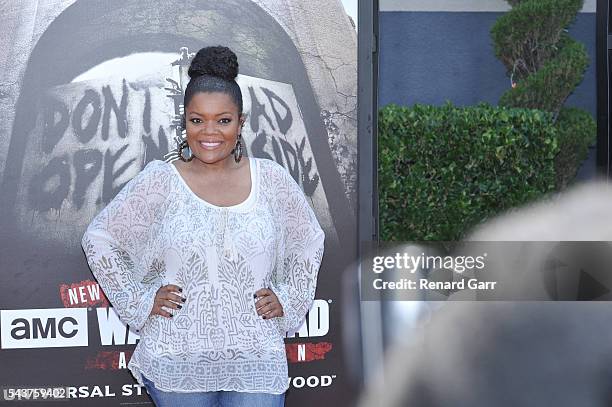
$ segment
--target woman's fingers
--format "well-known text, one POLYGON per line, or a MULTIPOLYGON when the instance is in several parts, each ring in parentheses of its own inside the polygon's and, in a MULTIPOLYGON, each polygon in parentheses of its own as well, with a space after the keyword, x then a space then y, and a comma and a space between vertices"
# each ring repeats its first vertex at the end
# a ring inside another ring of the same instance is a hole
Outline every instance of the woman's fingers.
POLYGON ((259 298, 258 299, 255 304, 257 314, 261 316, 265 319, 284 316, 283 309, 275 293, 271 290, 267 288, 263 288, 255 292, 255 298, 259 298))
POLYGON ((169 312, 165 310, 160 307, 159 306, 156 313, 164 317, 171 318, 173 315, 169 312))
POLYGON ((183 291, 178 285, 169 284, 160 287, 156 293, 152 314, 156 314, 170 318, 174 315, 169 310, 182 308, 182 305, 187 299, 177 294, 183 291), (168 309, 164 309, 165 306, 168 309))
POLYGON ((172 300, 178 303, 185 302, 185 298, 178 294, 180 289, 177 285, 169 285, 163 286, 159 288, 157 295, 161 295, 161 298, 172 300))
POLYGON ((276 317, 281 317, 283 316, 282 307, 279 306, 269 311, 262 316, 266 318, 265 319, 276 317))
POLYGON ((177 296, 173 294, 165 293, 159 293, 155 300, 158 304, 167 306, 168 308, 178 309, 182 308, 182 302, 183 304, 182 298, 177 296))
POLYGON ((274 309, 276 309, 275 308, 277 304, 273 303, 269 303, 269 304, 263 306, 257 309, 257 311, 258 315, 262 315, 274 309))
POLYGON ((183 306, 172 301, 165 299, 163 301, 162 299, 161 305, 162 305, 168 308, 175 309, 181 309, 182 307, 183 306))
POLYGON ((173 291, 178 293, 182 292, 182 288, 176 285, 172 284, 169 284, 164 286, 161 288, 165 288, 168 291, 173 291))
POLYGON ((256 298, 263 297, 273 294, 274 294, 272 290, 266 288, 262 288, 255 292, 255 296, 256 298))
POLYGON ((261 308, 258 314, 265 318, 264 319, 273 317, 278 316, 280 316, 280 312, 281 308, 280 304, 276 303, 273 303, 261 308))
POLYGON ((266 319, 283 316, 283 312, 282 307, 279 303, 276 303, 269 305, 270 309, 264 308, 266 307, 262 308, 262 313, 261 315, 263 319, 266 319))
POLYGON ((275 296, 270 295, 259 300, 256 304, 256 308, 257 314, 265 318, 269 318, 282 315, 282 307, 278 300, 275 296))
MULTIPOLYGON (((152 314, 157 314, 171 319, 173 315, 170 311, 182 308, 182 304, 186 302, 186 298, 180 295, 182 288, 176 285, 169 284, 159 288, 156 294, 152 314)), ((257 300, 255 303, 256 313, 265 319, 284 316, 283 309, 275 293, 271 290, 267 288, 263 288, 255 292, 254 296, 257 300)))
POLYGON ((186 300, 186 298, 173 293, 167 293, 165 297, 164 298, 175 302, 178 304, 183 304, 186 300))
POLYGON ((255 306, 257 310, 258 310, 264 306, 265 306, 274 302, 276 298, 270 295, 269 295, 262 297, 256 301, 255 306))
POLYGON ((165 310, 162 306, 162 304, 156 301, 154 304, 151 314, 155 315, 155 314, 170 318, 172 315, 169 311, 165 310))

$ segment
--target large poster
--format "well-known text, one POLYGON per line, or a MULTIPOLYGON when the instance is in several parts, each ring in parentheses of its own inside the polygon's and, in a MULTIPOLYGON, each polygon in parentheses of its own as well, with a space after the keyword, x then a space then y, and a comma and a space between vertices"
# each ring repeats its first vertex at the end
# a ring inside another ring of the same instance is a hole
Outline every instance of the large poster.
POLYGON ((172 147, 185 81, 184 71, 192 53, 207 45, 227 45, 238 55, 241 70, 237 81, 242 89, 247 120, 243 132, 247 155, 270 158, 286 167, 310 200, 327 238, 315 303, 299 331, 287 333, 286 346, 291 378, 287 406, 349 404, 356 393, 345 372, 345 355, 342 350, 340 274, 355 257, 356 221, 357 55, 355 30, 340 1, 165 0, 43 1, 7 1, 0 25, 0 109, 3 119, 0 123, 0 288, 0 383, 2 404, 26 397, 60 398, 69 405, 115 405, 150 402, 145 390, 137 385, 126 367, 139 335, 120 322, 88 268, 79 243, 86 225, 150 160, 161 159, 172 147))

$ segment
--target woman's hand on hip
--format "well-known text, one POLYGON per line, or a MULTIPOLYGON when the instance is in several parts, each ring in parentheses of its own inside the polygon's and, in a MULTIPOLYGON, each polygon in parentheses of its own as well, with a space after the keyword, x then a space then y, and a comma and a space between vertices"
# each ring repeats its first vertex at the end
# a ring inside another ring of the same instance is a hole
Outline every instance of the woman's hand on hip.
POLYGON ((257 300, 255 304, 255 307, 258 315, 262 316, 263 319, 267 319, 275 317, 281 317, 284 315, 283 308, 278 299, 275 293, 271 290, 267 288, 263 288, 255 292, 254 296, 257 300))
POLYGON ((183 290, 176 285, 168 284, 169 285, 162 286, 157 290, 151 315, 155 315, 155 314, 170 318, 174 315, 163 308, 165 307, 171 309, 181 309, 183 305, 180 305, 186 301, 186 299, 177 294, 183 290))

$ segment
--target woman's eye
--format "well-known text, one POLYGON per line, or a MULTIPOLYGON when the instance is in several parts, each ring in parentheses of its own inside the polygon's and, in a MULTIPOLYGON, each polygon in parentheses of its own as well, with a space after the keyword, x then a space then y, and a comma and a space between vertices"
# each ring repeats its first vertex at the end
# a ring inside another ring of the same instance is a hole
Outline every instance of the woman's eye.
POLYGON ((220 120, 223 124, 227 124, 231 122, 231 119, 227 118, 224 118, 220 120))
POLYGON ((197 118, 194 118, 190 119, 190 122, 195 123, 193 124, 201 123, 201 120, 197 118))

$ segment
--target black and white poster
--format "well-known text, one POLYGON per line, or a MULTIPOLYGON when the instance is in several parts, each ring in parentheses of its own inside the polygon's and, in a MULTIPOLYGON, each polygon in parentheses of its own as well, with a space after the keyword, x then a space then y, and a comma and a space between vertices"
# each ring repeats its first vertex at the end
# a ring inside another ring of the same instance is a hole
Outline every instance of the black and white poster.
POLYGON ((60 399, 66 405, 94 405, 152 404, 144 389, 137 385, 126 367, 139 336, 120 321, 89 270, 79 242, 87 224, 147 162, 162 158, 173 146, 189 55, 208 45, 226 45, 237 54, 240 65, 239 83, 248 120, 242 132, 248 156, 271 158, 285 167, 304 190, 326 235, 325 254, 319 276, 315 303, 299 332, 288 332, 286 347, 291 377, 286 406, 347 404, 355 397, 355 387, 347 378, 342 334, 340 274, 356 257, 357 109, 357 37, 354 24, 341 1, 269 0, 62 0, 4 1, 0 27, 0 215, 0 392, 1 404, 18 405, 22 397, 60 399))

